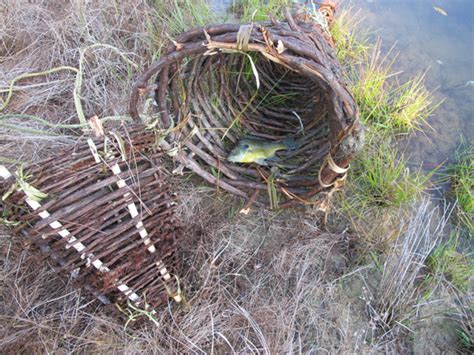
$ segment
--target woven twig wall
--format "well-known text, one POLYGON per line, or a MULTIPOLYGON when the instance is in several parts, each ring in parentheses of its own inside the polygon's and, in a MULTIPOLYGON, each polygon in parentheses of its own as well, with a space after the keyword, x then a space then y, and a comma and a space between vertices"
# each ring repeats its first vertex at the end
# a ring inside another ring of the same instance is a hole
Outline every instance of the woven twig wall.
POLYGON ((4 222, 12 226, 13 233, 22 235, 26 244, 34 244, 42 250, 45 256, 56 261, 60 270, 72 275, 77 285, 91 291, 103 302, 131 303, 138 307, 155 307, 171 297, 180 302, 180 292, 177 278, 173 273, 174 262, 173 253, 180 229, 174 215, 175 202, 174 197, 160 170, 159 160, 163 154, 154 148, 156 141, 154 133, 147 131, 141 125, 121 129, 96 139, 82 139, 74 146, 57 153, 46 160, 24 166, 13 173, 1 166, 2 180, 1 192, 3 196, 2 211, 4 222))

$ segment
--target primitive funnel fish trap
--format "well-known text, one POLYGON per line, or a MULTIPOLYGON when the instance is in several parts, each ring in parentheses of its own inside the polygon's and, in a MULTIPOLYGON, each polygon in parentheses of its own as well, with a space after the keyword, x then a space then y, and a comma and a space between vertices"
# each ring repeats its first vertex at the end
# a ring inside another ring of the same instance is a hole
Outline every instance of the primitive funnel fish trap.
POLYGON ((130 112, 134 118, 139 119, 139 96, 154 90, 160 117, 160 123, 164 138, 160 145, 182 165, 192 170, 209 182, 246 199, 256 195, 254 191, 265 190, 279 195, 280 207, 286 207, 299 202, 311 203, 317 199, 317 194, 344 177, 350 161, 361 145, 361 129, 358 118, 358 109, 353 97, 347 88, 327 30, 304 16, 293 18, 287 10, 286 21, 261 22, 246 25, 224 24, 191 30, 178 36, 162 57, 148 68, 138 80, 131 95, 130 112), (248 135, 272 141, 279 141, 290 135, 296 140, 297 150, 280 152, 277 161, 268 161, 268 166, 232 163, 225 159, 239 140, 248 135), (155 76, 157 85, 148 83, 155 76))
POLYGON ((56 261, 60 270, 72 274, 76 284, 90 291, 104 303, 117 302, 123 304, 129 302, 143 309, 157 306, 172 297, 179 302, 180 296, 178 280, 173 273, 174 263, 173 252, 180 230, 174 215, 174 197, 159 168, 159 162, 163 153, 154 149, 156 138, 154 133, 145 130, 142 125, 116 131, 95 139, 82 139, 74 146, 66 149, 43 161, 25 166, 12 173, 0 165, 0 192, 3 198, 1 215, 5 224, 12 226, 12 233, 23 236, 24 243, 37 245, 46 256, 56 261))

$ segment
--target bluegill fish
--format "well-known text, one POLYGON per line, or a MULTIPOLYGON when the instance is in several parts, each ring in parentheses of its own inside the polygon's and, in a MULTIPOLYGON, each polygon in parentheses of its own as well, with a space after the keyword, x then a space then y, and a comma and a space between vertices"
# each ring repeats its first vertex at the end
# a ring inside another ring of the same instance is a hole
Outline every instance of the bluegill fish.
POLYGON ((276 152, 282 150, 291 150, 297 148, 297 144, 292 137, 288 137, 281 141, 271 141, 255 138, 244 138, 239 141, 229 154, 227 158, 228 161, 236 163, 252 163, 254 162, 260 165, 267 165, 267 160, 271 160, 276 158, 276 152))

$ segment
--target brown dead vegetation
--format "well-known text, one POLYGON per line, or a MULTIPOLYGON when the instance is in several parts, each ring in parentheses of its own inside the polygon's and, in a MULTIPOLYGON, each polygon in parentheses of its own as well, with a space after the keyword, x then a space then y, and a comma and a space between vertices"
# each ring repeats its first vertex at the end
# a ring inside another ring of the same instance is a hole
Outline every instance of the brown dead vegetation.
MULTIPOLYGON (((415 296, 399 304, 377 302, 381 285, 388 286, 380 302, 401 290, 406 281, 398 273, 392 284, 382 270, 397 271, 395 266, 379 262, 376 255, 372 263, 353 253, 362 251, 354 246, 358 239, 341 224, 336 226, 339 233, 322 232, 317 213, 311 209, 274 213, 254 207, 247 216, 238 213, 242 206, 241 201, 193 181, 193 177, 187 174, 175 182, 181 207, 179 213, 186 226, 186 243, 182 243, 178 252, 183 264, 180 281, 187 300, 181 305, 171 302, 164 306, 151 322, 131 309, 121 312, 101 306, 99 302, 73 287, 71 280, 58 276, 48 260, 39 258, 36 249, 26 249, 21 239, 13 238, 2 225, 0 233, 0 347, 1 353, 162 353, 177 352, 342 353, 404 352, 413 350, 413 343, 405 334, 415 334, 398 325, 393 328, 379 328, 376 317, 388 308, 398 310, 415 305, 428 319, 431 310, 415 296), (124 325, 135 316, 137 320, 124 325)), ((128 0, 109 2, 18 1, 8 0, 0 3, 0 13, 5 20, 0 25, 0 87, 5 90, 12 79, 22 74, 50 69, 60 66, 78 67, 81 49, 100 44, 112 46, 119 51, 96 47, 85 56, 81 97, 86 117, 120 116, 125 113, 133 77, 138 74, 129 60, 141 67, 157 58, 164 35, 163 22, 154 12, 150 2, 128 0)), ((1 113, 0 128, 0 155, 4 161, 33 161, 64 144, 75 144, 74 135, 83 133, 58 125, 79 123, 72 95, 75 77, 74 72, 62 71, 57 73, 17 82, 11 104, 1 113), (47 119, 48 126, 35 118, 47 119)), ((411 288, 423 274, 409 272, 411 288)), ((420 319, 410 316, 410 329, 415 330, 420 319)), ((436 328, 427 327, 423 333, 431 339, 436 328)), ((397 222, 399 232, 411 224, 397 222)), ((382 234, 394 227, 381 228, 373 227, 382 234)), ((412 254, 408 262, 416 262, 417 253, 412 254)), ((175 1, 162 1, 161 5, 168 6, 175 1)), ((403 314, 389 320, 404 320, 403 314)), ((404 239, 396 239, 400 248, 404 239)))

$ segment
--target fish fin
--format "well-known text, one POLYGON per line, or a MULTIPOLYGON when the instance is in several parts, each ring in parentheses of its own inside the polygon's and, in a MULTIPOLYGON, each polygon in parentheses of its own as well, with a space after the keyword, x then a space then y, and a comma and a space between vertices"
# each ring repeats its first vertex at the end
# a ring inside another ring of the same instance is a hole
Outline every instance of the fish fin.
POLYGON ((298 148, 299 145, 296 142, 292 136, 286 136, 282 143, 290 150, 294 150, 298 148))
POLYGON ((254 163, 256 163, 263 166, 267 166, 268 164, 266 160, 264 159, 258 159, 254 161, 256 162, 254 163))

